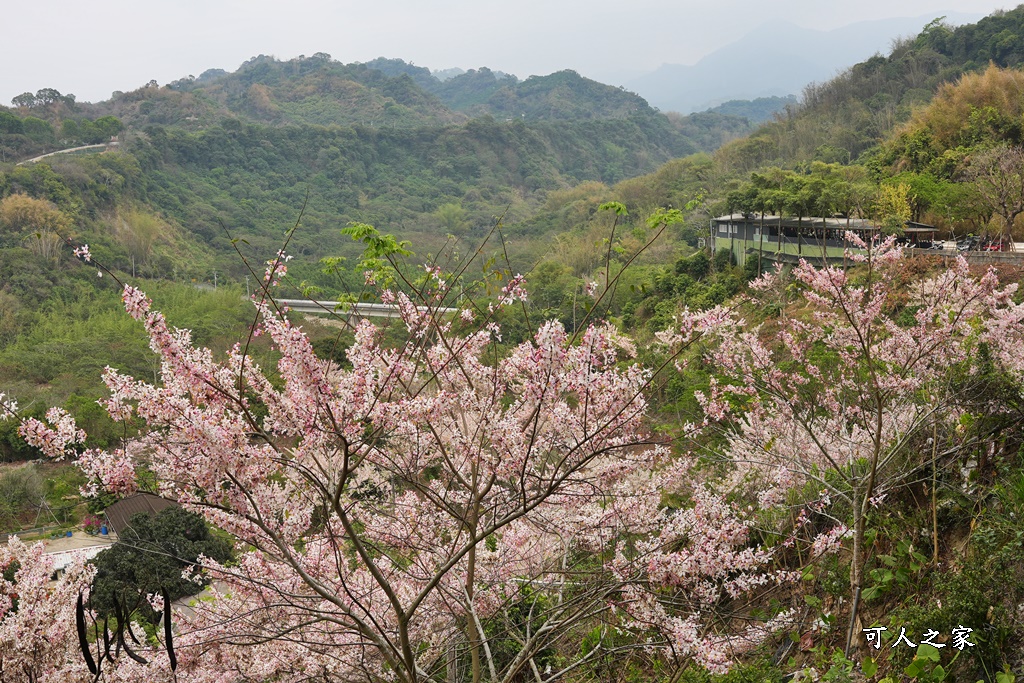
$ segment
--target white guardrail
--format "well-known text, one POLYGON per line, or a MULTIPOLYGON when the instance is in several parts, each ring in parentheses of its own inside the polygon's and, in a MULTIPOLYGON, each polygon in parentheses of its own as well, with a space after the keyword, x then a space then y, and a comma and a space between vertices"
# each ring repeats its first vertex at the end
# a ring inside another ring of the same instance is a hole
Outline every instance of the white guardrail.
MULTIPOLYGON (((303 313, 311 313, 352 315, 358 317, 373 317, 396 318, 400 317, 399 306, 392 304, 357 302, 346 302, 308 300, 276 299, 277 303, 287 307, 293 311, 303 313)), ((448 307, 432 307, 418 306, 417 310, 421 312, 431 311, 437 314, 455 314, 459 309, 448 307)))

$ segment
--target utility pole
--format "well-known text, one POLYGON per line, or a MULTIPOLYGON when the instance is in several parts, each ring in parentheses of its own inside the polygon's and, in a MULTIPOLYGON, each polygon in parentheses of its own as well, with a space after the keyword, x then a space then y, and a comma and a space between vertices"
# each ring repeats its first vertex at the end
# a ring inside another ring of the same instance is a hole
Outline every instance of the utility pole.
POLYGON ((215 289, 216 291, 218 284, 217 276, 217 272, 215 269, 213 272, 214 277, 214 281, 215 289))

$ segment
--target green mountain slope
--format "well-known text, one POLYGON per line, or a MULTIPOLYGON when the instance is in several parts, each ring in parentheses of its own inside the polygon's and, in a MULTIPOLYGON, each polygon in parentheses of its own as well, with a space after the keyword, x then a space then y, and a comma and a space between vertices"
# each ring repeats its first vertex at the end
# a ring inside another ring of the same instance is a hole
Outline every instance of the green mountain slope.
MULTIPOLYGON (((58 210, 71 238, 91 244, 96 255, 117 272, 164 280, 244 286, 246 270, 234 250, 238 247, 257 264, 275 252, 301 213, 301 225, 290 246, 295 278, 335 292, 360 285, 350 259, 340 276, 320 273, 319 259, 337 254, 353 259, 359 247, 338 233, 350 221, 368 222, 411 241, 421 256, 438 250, 453 234, 463 250, 478 239, 502 215, 514 262, 526 271, 544 256, 561 265, 545 267, 554 280, 571 284, 596 269, 607 216, 597 208, 607 200, 621 201, 630 209, 616 248, 627 255, 641 243, 644 219, 657 206, 681 206, 701 194, 708 212, 726 211, 746 201, 750 172, 774 163, 795 170, 779 178, 835 176, 866 196, 882 182, 917 183, 915 216, 932 217, 940 207, 926 192, 930 174, 949 190, 957 177, 936 170, 947 151, 996 125, 1010 142, 1020 137, 1010 116, 977 118, 973 129, 943 133, 939 122, 973 118, 969 110, 911 120, 912 103, 930 101, 936 88, 995 55, 1007 62, 1020 61, 1011 45, 1024 37, 1024 8, 955 30, 936 23, 892 52, 858 65, 831 82, 808 89, 806 103, 743 137, 758 102, 685 117, 662 115, 633 94, 565 72, 520 81, 481 68, 441 81, 423 68, 394 59, 345 66, 322 54, 285 62, 257 57, 234 73, 214 71, 164 87, 149 86, 96 105, 67 102, 0 110, 0 144, 13 158, 82 140, 104 123, 124 128, 118 150, 21 166, 0 162, 0 202, 22 193, 58 210), (927 135, 927 155, 911 155, 927 135), (726 144, 712 156, 686 156, 726 144), (872 165, 857 168, 858 156, 872 165), (810 165, 814 159, 839 165, 810 165)), ((18 311, 13 320, 57 297, 78 301, 90 280, 53 275, 53 251, 43 239, 51 229, 0 228, 1 308, 18 311)), ((647 268, 675 260, 677 245, 706 234, 706 216, 694 213, 663 249, 650 252, 647 268)), ((548 303, 561 310, 567 300, 552 290, 548 303)), ((671 315, 671 300, 658 315, 671 315)))
POLYGON ((489 111, 489 99, 504 88, 515 89, 518 82, 514 76, 499 75, 484 66, 430 85, 431 91, 436 94, 452 108, 461 111, 489 111))
POLYGON ((752 124, 760 124, 773 119, 776 114, 783 112, 789 107, 797 104, 797 98, 792 95, 784 97, 775 96, 757 98, 753 100, 731 100, 710 109, 705 113, 714 113, 741 117, 745 118, 752 124))
POLYGON ((897 125, 908 120, 914 109, 928 103, 940 85, 953 81, 963 74, 984 69, 991 62, 1002 67, 1014 67, 1024 64, 1024 5, 1010 11, 998 11, 974 24, 952 27, 938 20, 927 25, 919 35, 896 44, 889 55, 879 55, 853 66, 835 78, 823 84, 811 84, 804 90, 802 106, 789 110, 784 119, 766 124, 744 141, 733 143, 733 164, 751 170, 762 164, 791 160, 850 161, 880 143, 897 125))
POLYGON ((483 67, 441 82, 427 69, 395 59, 380 58, 364 64, 342 64, 322 53, 285 61, 261 55, 246 62, 235 72, 208 71, 198 78, 181 79, 164 88, 150 86, 128 93, 117 93, 112 101, 98 105, 96 110, 117 116, 133 127, 153 124, 201 127, 220 116, 233 115, 255 122, 271 124, 360 125, 391 128, 407 128, 463 122, 470 116, 492 115, 498 118, 521 118, 529 120, 580 120, 622 118, 640 112, 654 112, 643 99, 631 93, 564 71, 519 82, 515 77, 499 75, 483 67))
MULTIPOLYGON (((331 59, 329 55, 319 53, 310 57, 283 61, 261 55, 244 63, 236 72, 192 80, 184 79, 171 84, 166 89, 180 96, 166 94, 173 108, 181 108, 194 100, 211 108, 256 122, 280 125, 285 124, 349 125, 356 124, 395 127, 411 127, 449 123, 464 119, 449 110, 435 97, 421 87, 406 73, 392 76, 363 64, 342 64, 331 59)), ((184 123, 188 117, 171 120, 154 118, 156 111, 127 107, 133 93, 113 98, 113 111, 131 125, 184 123)), ((151 100, 157 93, 147 93, 143 100, 151 100)))
POLYGON ((623 118, 636 114, 646 114, 654 111, 642 98, 625 90, 602 84, 583 77, 574 71, 566 70, 546 76, 534 76, 514 85, 504 85, 487 99, 487 109, 496 116, 517 117, 528 119, 582 120, 609 118, 623 118))
POLYGON ((415 233, 431 244, 445 235, 430 216, 442 203, 458 202, 468 211, 472 228, 482 230, 500 213, 512 223, 541 201, 546 191, 590 180, 613 182, 654 168, 660 163, 692 151, 661 117, 637 116, 629 119, 583 122, 503 123, 487 117, 458 126, 404 130, 301 127, 275 128, 235 124, 195 133, 169 129, 150 129, 147 138, 128 147, 138 156, 151 186, 150 202, 208 240, 217 240, 220 220, 253 238, 277 241, 288 216, 296 216, 308 189, 309 199, 300 244, 307 238, 321 256, 340 247, 336 229, 351 220, 374 223, 409 238, 415 233), (320 229, 333 233, 335 239, 321 239, 320 229), (212 213, 198 207, 217 207, 212 213))

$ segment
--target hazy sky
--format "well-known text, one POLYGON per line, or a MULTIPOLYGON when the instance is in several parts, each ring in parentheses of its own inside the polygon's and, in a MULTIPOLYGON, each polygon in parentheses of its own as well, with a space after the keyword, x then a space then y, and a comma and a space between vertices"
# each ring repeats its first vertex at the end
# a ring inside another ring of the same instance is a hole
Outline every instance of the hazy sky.
POLYGON ((0 103, 8 104, 14 95, 47 87, 76 94, 80 101, 103 101, 115 90, 132 90, 153 79, 162 84, 210 68, 236 69, 244 60, 262 53, 284 59, 325 51, 342 62, 365 61, 381 56, 401 58, 433 69, 487 66, 523 77, 570 68, 613 85, 665 63, 688 64, 770 20, 787 20, 807 28, 829 29, 864 20, 964 12, 987 14, 1000 7, 991 0, 775 0, 421 0, 289 0, 40 0, 36 2, 0 0, 0 64, 0 103))

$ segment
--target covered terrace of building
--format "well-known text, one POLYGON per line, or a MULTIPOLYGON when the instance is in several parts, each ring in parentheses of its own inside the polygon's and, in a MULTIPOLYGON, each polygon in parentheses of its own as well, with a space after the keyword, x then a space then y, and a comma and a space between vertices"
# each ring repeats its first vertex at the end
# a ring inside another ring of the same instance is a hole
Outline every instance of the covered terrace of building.
POLYGON ((871 221, 864 219, 846 218, 769 216, 733 214, 712 219, 711 231, 714 237, 714 250, 730 249, 734 252, 737 262, 742 265, 748 252, 772 253, 815 256, 842 257, 845 250, 851 247, 846 235, 848 230, 868 240, 881 229, 871 221))

